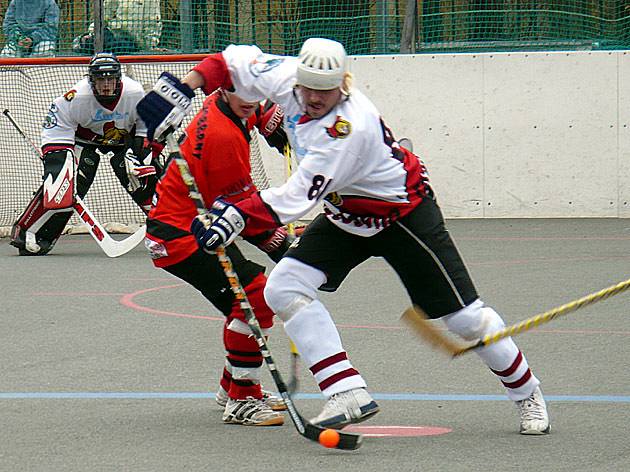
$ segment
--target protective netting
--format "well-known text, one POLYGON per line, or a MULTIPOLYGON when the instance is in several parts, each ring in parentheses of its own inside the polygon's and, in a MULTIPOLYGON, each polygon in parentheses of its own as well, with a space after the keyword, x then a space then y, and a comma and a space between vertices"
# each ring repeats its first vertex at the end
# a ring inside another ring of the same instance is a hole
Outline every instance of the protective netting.
MULTIPOLYGON (((0 111, 9 110, 10 114, 35 145, 39 148, 41 127, 48 108, 53 99, 67 91, 87 73, 86 65, 52 65, 10 66, 0 65, 0 111)), ((0 115, 0 235, 7 235, 9 229, 25 208, 42 181, 43 166, 29 143, 22 137, 5 116, 0 115)), ((120 231, 144 222, 144 215, 133 202, 117 180, 109 164, 109 159, 101 158, 95 180, 85 199, 86 203, 98 220, 111 231, 120 231)), ((271 150, 258 134, 254 134, 251 147, 253 180, 259 188, 267 188, 270 184, 270 178, 275 185, 283 180, 284 164, 279 154, 271 150)), ((127 74, 144 85, 145 89, 151 87, 162 71, 167 70, 181 77, 190 69, 195 62, 160 62, 156 63, 129 63, 123 65, 127 74)), ((204 96, 199 92, 194 101, 194 113, 201 107, 204 96)), ((70 224, 74 226, 80 224, 74 215, 70 224)), ((188 117, 188 123, 194 114, 188 117)))
MULTIPOLYGON (((405 0, 222 0, 57 0, 60 12, 56 30, 56 56, 91 54, 93 46, 91 34, 95 12, 102 11, 101 22, 104 28, 104 49, 120 54, 216 52, 231 43, 256 43, 266 50, 284 54, 295 54, 305 38, 322 35, 343 42, 350 54, 387 54, 400 52, 403 38, 413 34, 411 51, 571 49, 591 48, 614 49, 630 47, 630 4, 626 1, 590 0, 525 1, 517 0, 442 0, 409 1, 405 0), (100 1, 103 10, 94 7, 100 1)), ((5 26, 0 41, 15 40, 15 31, 9 32, 5 26)), ((10 0, 0 0, 0 15, 4 16, 10 0)), ((29 54, 28 50, 18 49, 18 54, 29 54)), ((56 0, 40 0, 43 5, 56 0)))

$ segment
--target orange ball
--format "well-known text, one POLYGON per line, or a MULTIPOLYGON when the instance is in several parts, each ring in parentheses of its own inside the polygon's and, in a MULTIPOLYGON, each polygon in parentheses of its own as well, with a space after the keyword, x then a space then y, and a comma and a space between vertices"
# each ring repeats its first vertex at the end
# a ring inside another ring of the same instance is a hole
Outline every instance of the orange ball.
POLYGON ((339 444, 340 438, 338 431, 331 429, 325 429, 320 433, 319 438, 319 443, 327 448, 334 448, 339 444))

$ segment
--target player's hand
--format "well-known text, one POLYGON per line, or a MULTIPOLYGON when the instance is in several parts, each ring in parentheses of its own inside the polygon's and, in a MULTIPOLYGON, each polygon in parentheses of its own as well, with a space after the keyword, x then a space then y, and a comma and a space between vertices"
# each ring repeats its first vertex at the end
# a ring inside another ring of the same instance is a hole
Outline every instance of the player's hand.
POLYGON ((218 199, 213 203, 209 213, 197 216, 192 222, 191 227, 191 232, 195 237, 200 248, 209 253, 213 252, 220 246, 226 246, 232 243, 235 239, 245 227, 245 218, 238 208, 222 200, 218 199))
POLYGON ((136 156, 130 148, 126 153, 124 162, 125 162, 126 169, 129 182, 127 188, 132 193, 138 189, 145 186, 147 182, 147 177, 157 174, 155 166, 151 165, 151 154, 147 155, 143 160, 136 156))
POLYGON ((26 48, 30 48, 33 42, 32 38, 24 36, 18 41, 18 45, 21 47, 26 48))
POLYGON ((147 136, 150 141, 163 141, 167 135, 176 130, 181 124, 186 115, 191 111, 192 101, 195 95, 194 91, 185 84, 181 83, 178 78, 167 72, 163 72, 151 91, 138 102, 137 109, 139 115, 146 125, 148 131, 147 136))
POLYGON ((260 132, 270 146, 274 147, 282 154, 284 146, 289 142, 285 131, 283 127, 283 123, 284 111, 280 106, 268 100, 267 99, 263 111, 256 124, 260 132))
POLYGON ((246 237, 246 240, 257 247, 268 255, 270 259, 277 263, 283 256, 289 248, 295 239, 295 237, 289 233, 285 227, 278 227, 278 228, 264 232, 254 236, 246 237))

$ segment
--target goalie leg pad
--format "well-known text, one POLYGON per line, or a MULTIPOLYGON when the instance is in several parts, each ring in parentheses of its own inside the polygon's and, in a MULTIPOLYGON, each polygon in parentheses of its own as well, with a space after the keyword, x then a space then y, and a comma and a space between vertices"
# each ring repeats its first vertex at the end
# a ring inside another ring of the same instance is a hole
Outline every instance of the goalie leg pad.
POLYGON ((29 204, 26 209, 12 227, 10 244, 19 249, 20 255, 45 255, 52 249, 59 236, 60 236, 72 213, 66 210, 51 210, 44 208, 43 201, 43 184, 38 190, 29 204))
POLYGON ((43 156, 44 164, 44 174, 43 178, 44 182, 43 201, 44 208, 51 209, 55 209, 70 208, 74 202, 74 192, 75 166, 74 153, 68 149, 61 149, 48 152, 43 156))

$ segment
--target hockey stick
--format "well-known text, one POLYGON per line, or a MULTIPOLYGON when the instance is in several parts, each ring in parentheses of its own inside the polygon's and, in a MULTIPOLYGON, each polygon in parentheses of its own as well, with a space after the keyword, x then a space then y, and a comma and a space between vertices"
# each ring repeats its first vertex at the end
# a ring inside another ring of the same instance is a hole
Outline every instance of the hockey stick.
POLYGON ((503 329, 487 335, 469 344, 460 343, 451 339, 432 325, 424 311, 417 306, 409 308, 403 313, 401 319, 424 339, 429 341, 433 346, 454 357, 462 355, 472 350, 493 344, 507 337, 513 336, 533 329, 556 318, 576 311, 584 307, 606 299, 630 289, 630 279, 619 283, 529 318, 503 329))
MULTIPOLYGON (((280 373, 277 368, 260 326, 231 262, 229 257, 226 253, 224 247, 220 246, 215 252, 233 291, 245 315, 246 320, 255 338, 279 393, 286 404, 288 412, 299 434, 312 441, 318 442, 320 434, 325 428, 314 425, 305 420, 297 410, 280 373)), ((203 215, 207 213, 207 209, 186 161, 179 152, 179 146, 172 132, 167 138, 167 142, 172 152, 171 157, 175 163, 185 184, 188 188, 189 196, 194 203, 199 214, 203 215)), ((362 439, 361 435, 339 431, 340 439, 336 449, 352 450, 357 449, 361 444, 362 439)))
MULTIPOLYGON (((293 341, 289 339, 290 345, 290 351, 291 355, 290 362, 290 375, 288 387, 288 391, 293 394, 297 391, 299 384, 299 353, 293 341)), ((289 178, 292 173, 292 159, 291 148, 288 142, 284 146, 283 151, 286 167, 286 177, 289 178)), ((287 226, 287 230, 290 236, 295 236, 295 227, 293 223, 289 223, 287 226)))
MULTIPOLYGON (((81 222, 87 229, 90 234, 108 257, 118 257, 128 252, 138 245, 145 238, 146 225, 142 226, 134 233, 128 237, 119 241, 112 238, 91 212, 83 200, 77 195, 74 196, 75 202, 72 208, 79 218, 81 222)), ((38 149, 29 137, 25 133, 11 115, 9 110, 5 109, 3 113, 26 142, 33 153, 41 160, 44 160, 38 149)))

